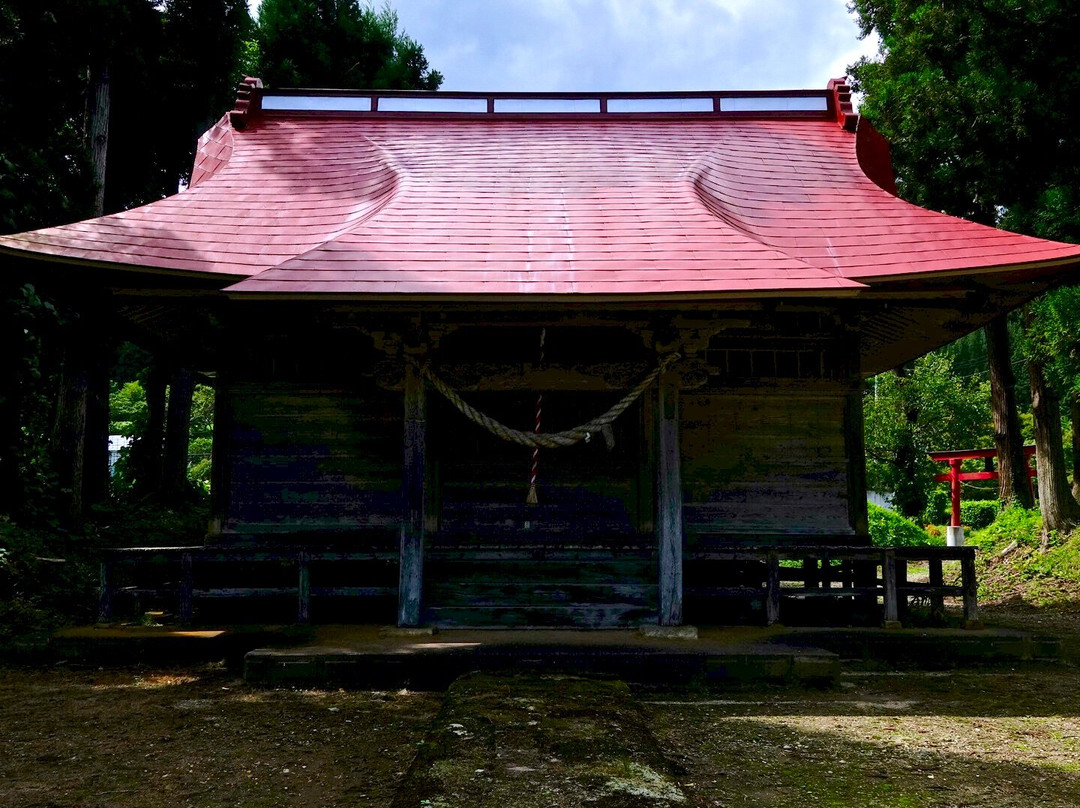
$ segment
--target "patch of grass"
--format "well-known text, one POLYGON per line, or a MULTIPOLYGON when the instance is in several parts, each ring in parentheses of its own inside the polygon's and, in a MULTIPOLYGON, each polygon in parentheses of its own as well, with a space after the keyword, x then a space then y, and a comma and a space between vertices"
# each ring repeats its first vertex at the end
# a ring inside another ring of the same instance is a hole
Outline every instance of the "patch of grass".
POLYGON ((998 517, 984 529, 973 531, 967 538, 967 543, 975 545, 984 553, 998 553, 1014 541, 1023 546, 1038 547, 1041 527, 1041 516, 1037 509, 1029 510, 1017 507, 1010 507, 999 513, 998 517))
POLYGON ((1040 542, 1041 520, 1038 510, 1011 508, 1002 512, 991 525, 970 535, 967 542, 979 548, 977 560, 980 602, 989 603, 1013 602, 1041 608, 1075 606, 1080 600, 1080 530, 1064 535, 1051 535, 1049 545, 1044 549, 1040 542))

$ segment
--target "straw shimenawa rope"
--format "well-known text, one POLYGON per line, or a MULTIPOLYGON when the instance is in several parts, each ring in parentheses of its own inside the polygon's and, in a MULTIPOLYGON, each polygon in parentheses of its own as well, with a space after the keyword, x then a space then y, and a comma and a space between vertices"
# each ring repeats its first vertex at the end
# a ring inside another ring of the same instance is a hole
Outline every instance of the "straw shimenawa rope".
POLYGON ((451 404, 470 420, 501 439, 527 447, 558 448, 571 446, 611 424, 653 384, 661 374, 682 357, 677 352, 664 357, 658 366, 638 383, 630 392, 603 414, 582 425, 556 433, 540 433, 517 430, 511 428, 477 410, 426 367, 418 366, 421 373, 451 404))

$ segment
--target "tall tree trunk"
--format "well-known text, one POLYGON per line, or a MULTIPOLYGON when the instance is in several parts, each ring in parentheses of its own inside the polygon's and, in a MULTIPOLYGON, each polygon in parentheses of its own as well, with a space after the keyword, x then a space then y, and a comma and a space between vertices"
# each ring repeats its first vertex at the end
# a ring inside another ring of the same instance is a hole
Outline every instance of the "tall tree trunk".
POLYGON ((1080 499, 1080 394, 1074 391, 1069 398, 1071 429, 1072 459, 1072 491, 1074 498, 1080 499))
POLYGON ((105 204, 105 183, 109 130, 109 121, 111 104, 110 97, 110 78, 107 64, 92 76, 91 95, 89 99, 89 107, 87 135, 91 155, 94 181, 96 186, 94 211, 97 216, 103 215, 105 204))
POLYGON ((1012 369, 1007 317, 1003 315, 991 321, 984 328, 990 379, 990 398, 994 429, 994 439, 998 457, 999 485, 999 498, 1003 505, 1016 505, 1026 508, 1032 508, 1034 504, 1018 414, 1015 391, 1015 376, 1012 369))
POLYGON ((180 368, 170 376, 168 404, 164 448, 162 491, 165 501, 176 502, 184 498, 188 490, 187 473, 191 407, 194 388, 194 377, 190 370, 180 368))
POLYGON ((1036 448, 1039 503, 1042 515, 1043 531, 1042 540, 1045 548, 1051 531, 1067 531, 1080 524, 1080 506, 1070 491, 1063 451, 1060 401, 1046 380, 1043 366, 1038 361, 1029 361, 1029 376, 1032 399, 1032 409, 1036 448))

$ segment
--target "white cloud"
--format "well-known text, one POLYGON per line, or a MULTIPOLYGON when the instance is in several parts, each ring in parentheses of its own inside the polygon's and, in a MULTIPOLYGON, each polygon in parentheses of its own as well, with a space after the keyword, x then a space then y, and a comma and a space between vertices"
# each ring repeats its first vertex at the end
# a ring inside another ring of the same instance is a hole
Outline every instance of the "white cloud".
POLYGON ((512 91, 750 89, 824 87, 829 78, 838 76, 863 53, 873 53, 875 45, 859 42, 857 26, 846 9, 845 0, 560 0, 390 0, 405 31, 423 45, 431 65, 445 75, 444 89, 512 91))

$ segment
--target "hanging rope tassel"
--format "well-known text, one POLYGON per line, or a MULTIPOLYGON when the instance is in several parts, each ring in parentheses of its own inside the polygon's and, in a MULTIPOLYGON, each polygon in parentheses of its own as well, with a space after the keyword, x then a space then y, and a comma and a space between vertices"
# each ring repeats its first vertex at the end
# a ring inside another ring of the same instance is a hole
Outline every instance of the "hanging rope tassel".
MULTIPOLYGON (((529 486, 525 504, 534 505, 538 504, 537 486, 539 459, 539 445, 535 445, 533 449, 529 486)), ((539 436, 541 429, 542 404, 543 394, 539 392, 536 406, 534 434, 539 436)), ((538 368, 542 367, 545 359, 546 328, 541 328, 539 346, 539 357, 538 368)))
MULTIPOLYGON (((533 448, 532 461, 528 493, 526 499, 526 504, 534 505, 538 504, 537 489, 537 485, 539 458, 539 446, 533 448)), ((542 405, 543 396, 539 393, 537 401, 534 434, 539 434, 541 427, 542 405)))

